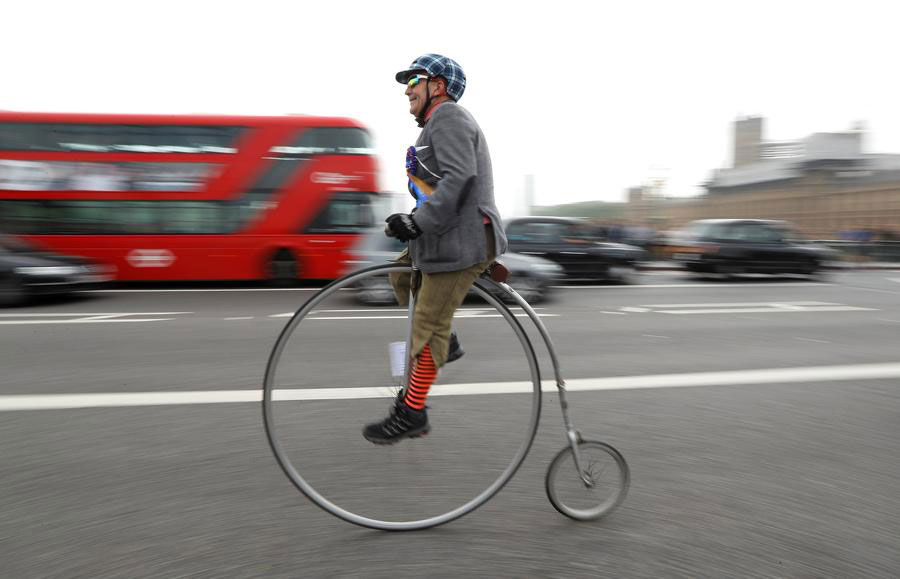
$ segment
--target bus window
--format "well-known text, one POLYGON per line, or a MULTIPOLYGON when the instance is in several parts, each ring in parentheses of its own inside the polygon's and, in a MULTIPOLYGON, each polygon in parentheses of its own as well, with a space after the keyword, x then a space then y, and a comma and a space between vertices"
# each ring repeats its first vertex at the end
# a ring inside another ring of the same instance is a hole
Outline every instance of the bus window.
POLYGON ((270 152, 286 155, 341 154, 355 154, 370 155, 374 154, 373 145, 369 133, 362 129, 350 127, 317 127, 303 130, 293 142, 286 146, 273 147, 270 152))
POLYGON ((244 131, 245 127, 213 126, 169 126, 147 125, 80 124, 24 123, 0 123, 0 150, 13 151, 71 152, 183 153, 232 154, 237 152, 235 144, 244 131))

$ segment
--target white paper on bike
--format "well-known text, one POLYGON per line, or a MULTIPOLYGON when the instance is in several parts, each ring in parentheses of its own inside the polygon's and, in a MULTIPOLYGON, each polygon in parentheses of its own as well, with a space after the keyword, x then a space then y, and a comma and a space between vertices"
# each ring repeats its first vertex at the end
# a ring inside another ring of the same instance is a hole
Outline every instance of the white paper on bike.
POLYGON ((401 342, 391 342, 389 345, 390 360, 392 376, 399 378, 405 376, 406 356, 406 341, 401 342))

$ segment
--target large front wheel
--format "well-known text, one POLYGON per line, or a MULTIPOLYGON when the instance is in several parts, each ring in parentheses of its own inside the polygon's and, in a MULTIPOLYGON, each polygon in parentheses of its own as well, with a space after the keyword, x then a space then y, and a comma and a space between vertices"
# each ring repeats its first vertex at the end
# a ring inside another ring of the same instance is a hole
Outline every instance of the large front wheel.
POLYGON ((624 457, 613 447, 603 442, 582 440, 578 444, 580 471, 576 467, 572 446, 568 446, 562 449, 553 460, 546 474, 545 487, 549 500, 556 510, 566 516, 579 521, 589 521, 598 519, 612 512, 624 499, 630 485, 630 472, 624 457))
POLYGON ((266 434, 278 462, 290 481, 317 506, 350 523, 377 529, 401 531, 428 528, 454 520, 484 504, 511 479, 529 451, 538 425, 541 394, 539 368, 531 343, 513 311, 478 284, 474 290, 487 302, 467 303, 458 309, 452 323, 466 352, 463 358, 443 367, 427 401, 431 432, 425 437, 400 441, 391 447, 377 446, 362 438, 362 425, 382 419, 388 414, 402 380, 396 364, 391 364, 389 352, 406 339, 409 326, 408 310, 398 306, 383 308, 359 305, 354 294, 372 285, 387 286, 387 275, 407 273, 408 267, 389 264, 365 269, 334 282, 313 295, 287 322, 271 352, 264 380, 263 411, 266 434))

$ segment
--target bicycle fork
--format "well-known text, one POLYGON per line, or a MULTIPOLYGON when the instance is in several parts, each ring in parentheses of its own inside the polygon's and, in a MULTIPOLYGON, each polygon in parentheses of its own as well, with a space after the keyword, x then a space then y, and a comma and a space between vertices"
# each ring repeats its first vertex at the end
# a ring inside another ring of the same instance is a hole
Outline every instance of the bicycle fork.
POLYGON ((551 338, 545 326, 529 303, 510 286, 504 282, 497 282, 515 299, 517 303, 526 313, 537 328, 546 346, 550 356, 554 371, 567 438, 568 442, 572 449, 575 467, 579 477, 587 488, 593 488, 594 481, 587 471, 582 466, 581 456, 578 446, 582 441, 581 435, 575 428, 569 416, 565 384, 561 371, 559 361, 551 338))

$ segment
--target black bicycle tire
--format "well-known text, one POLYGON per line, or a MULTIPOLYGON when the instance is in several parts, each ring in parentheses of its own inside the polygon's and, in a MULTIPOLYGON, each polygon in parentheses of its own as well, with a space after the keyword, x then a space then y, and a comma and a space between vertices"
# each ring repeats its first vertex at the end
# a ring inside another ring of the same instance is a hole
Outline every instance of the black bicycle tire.
MULTIPOLYGON (((630 486, 630 469, 623 455, 613 446, 603 442, 592 440, 582 440, 578 442, 579 447, 591 445, 599 446, 614 459, 619 469, 620 477, 620 488, 612 502, 604 508, 588 513, 586 509, 575 509, 564 504, 557 495, 554 482, 563 461, 567 456, 573 453, 571 446, 567 446, 560 450, 551 462, 545 477, 545 490, 548 498, 553 507, 563 515, 578 521, 588 521, 597 520, 613 512, 625 499, 630 486)), ((572 470, 566 476, 577 477, 577 473, 572 470)))
POLYGON ((270 353, 263 382, 262 412, 267 440, 280 467, 291 482, 312 502, 330 514, 353 524, 374 529, 394 531, 409 531, 426 529, 450 522, 472 512, 496 495, 512 478, 525 459, 532 445, 538 428, 541 409, 541 383, 539 363, 531 341, 521 324, 504 303, 478 284, 474 285, 476 292, 496 309, 513 329, 522 345, 530 369, 532 385, 532 415, 526 439, 520 446, 512 460, 498 478, 484 491, 463 505, 443 514, 414 521, 383 521, 358 515, 340 507, 320 494, 302 477, 283 451, 278 441, 273 413, 271 409, 274 390, 274 379, 279 359, 284 346, 296 328, 314 307, 332 293, 371 275, 405 271, 408 267, 396 264, 381 264, 362 269, 330 283, 311 296, 294 314, 282 330, 270 353))

